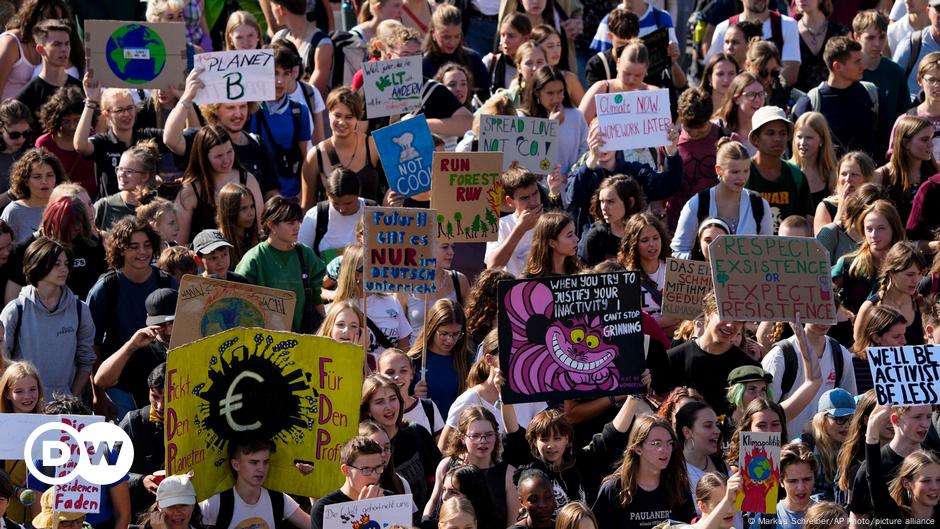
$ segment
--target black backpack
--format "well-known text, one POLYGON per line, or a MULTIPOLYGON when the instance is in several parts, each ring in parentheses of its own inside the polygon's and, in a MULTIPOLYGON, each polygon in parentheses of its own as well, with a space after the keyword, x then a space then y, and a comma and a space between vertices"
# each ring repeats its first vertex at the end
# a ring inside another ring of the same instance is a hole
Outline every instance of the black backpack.
MULTIPOLYGON (((798 362, 797 353, 792 341, 788 339, 784 339, 774 344, 774 347, 780 347, 784 360, 784 370, 781 381, 781 395, 777 398, 781 398, 789 393, 795 384, 798 368, 798 362)), ((833 364, 836 375, 835 383, 834 387, 841 387, 841 382, 845 365, 844 359, 842 353, 842 346, 833 337, 826 336, 833 358, 833 364)))
MULTIPOLYGON (((234 510, 234 489, 231 488, 219 493, 219 511, 216 518, 215 529, 227 529, 232 521, 234 510)), ((284 518, 284 495, 280 492, 264 489, 269 496, 272 508, 272 514, 275 520, 275 529, 293 529, 293 525, 284 518)))
POLYGON ((347 85, 356 71, 346 72, 346 63, 351 62, 351 68, 356 65, 351 59, 347 61, 345 53, 347 47, 358 48, 361 40, 357 34, 347 31, 333 31, 328 34, 318 28, 311 39, 311 44, 305 62, 304 78, 309 78, 313 71, 315 62, 315 53, 318 45, 324 39, 330 39, 333 45, 333 58, 330 88, 347 85))
MULTIPOLYGON (((118 304, 118 293, 119 289, 118 272, 114 269, 110 269, 102 275, 106 307, 112 308, 116 308, 118 304)), ((115 344, 111 341, 115 339, 117 332, 117 318, 109 317, 106 323, 105 342, 102 344, 105 352, 109 354, 116 351, 123 344, 115 344), (113 348, 105 346, 106 344, 113 346, 113 348)), ((157 274, 157 288, 175 288, 173 277, 163 271, 151 266, 153 273, 157 274)))
MULTIPOLYGON (((316 209, 317 217, 316 216, 315 236, 312 249, 319 258, 321 255, 319 246, 329 227, 329 201, 325 200, 317 203, 316 209)), ((365 199, 365 206, 375 206, 376 202, 369 199, 365 199)))
MULTIPOLYGON (((758 193, 751 190, 745 189, 750 201, 751 209, 758 233, 765 213, 764 210, 762 196, 758 193)), ((701 191, 697 194, 698 198, 698 205, 697 214, 698 224, 700 224, 708 217, 710 208, 710 190, 706 189, 701 191)))

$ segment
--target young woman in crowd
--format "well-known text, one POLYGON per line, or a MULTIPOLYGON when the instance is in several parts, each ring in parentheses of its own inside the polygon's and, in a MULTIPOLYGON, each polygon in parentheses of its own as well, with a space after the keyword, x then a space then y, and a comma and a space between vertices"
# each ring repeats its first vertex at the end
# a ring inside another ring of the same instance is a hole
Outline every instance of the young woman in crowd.
POLYGON ((460 413, 456 427, 448 433, 443 453, 445 457, 437 467, 435 474, 435 485, 431 498, 424 510, 424 516, 429 519, 437 509, 446 472, 451 468, 459 464, 470 464, 484 471, 487 486, 495 501, 496 527, 507 526, 519 510, 519 502, 513 482, 514 467, 501 459, 502 451, 499 426, 493 413, 488 409, 475 405, 466 408, 460 413))
POLYGON ((16 243, 24 241, 39 228, 44 210, 54 187, 63 182, 65 178, 64 171, 60 162, 51 152, 41 148, 27 150, 14 164, 10 174, 10 191, 17 199, 9 204, 0 216, 14 231, 16 243))
POLYGON ((359 37, 363 43, 367 43, 375 37, 378 24, 385 20, 400 20, 402 13, 402 2, 399 0, 366 0, 362 5, 359 15, 359 24, 349 30, 359 37))
POLYGON ((765 104, 766 92, 759 78, 748 72, 741 72, 732 81, 723 104, 715 110, 716 124, 725 129, 731 131, 730 138, 745 146, 750 156, 756 154, 756 149, 749 141, 752 125, 752 117, 757 110, 765 104))
POLYGON ((575 225, 568 213, 551 212, 541 214, 533 230, 533 239, 528 259, 522 273, 523 277, 537 278, 541 277, 571 275, 581 270, 582 266, 577 257, 577 251, 579 239, 575 231, 575 225))
POLYGON ((902 313, 892 307, 881 304, 873 307, 868 312, 865 325, 851 349, 854 353, 853 366, 855 373, 857 390, 860 393, 873 388, 873 382, 867 355, 867 348, 875 346, 901 346, 906 345, 906 333, 908 324, 902 313))
MULTIPOLYGON (((496 521, 504 516, 502 509, 498 509, 491 493, 485 472, 471 464, 458 464, 453 466, 445 473, 441 487, 440 501, 442 505, 439 514, 445 511, 443 505, 453 499, 461 499, 469 502, 478 515, 479 527, 500 527, 500 523, 507 523, 496 521)), ((515 488, 513 487, 513 497, 515 497, 515 488)))
POLYGON ((245 170, 236 158, 229 134, 221 125, 209 125, 199 130, 194 139, 192 151, 184 177, 182 189, 176 199, 180 225, 179 244, 186 244, 195 235, 203 230, 216 228, 217 200, 217 191, 229 183, 238 183, 245 186, 250 190, 254 200, 256 211, 264 211, 264 204, 260 188, 255 176, 245 170))
POLYGON ((824 59, 824 53, 827 42, 834 37, 847 34, 849 30, 845 26, 829 19, 832 14, 833 4, 832 0, 809 0, 797 4, 794 13, 798 20, 800 57, 801 61, 798 78, 795 84, 795 88, 807 92, 829 78, 829 71, 824 59))
POLYGON ((243 184, 232 182, 224 185, 217 194, 216 225, 226 239, 232 246, 230 250, 231 263, 230 268, 234 269, 248 251, 260 242, 258 213, 254 197, 250 189, 243 184))
MULTIPOLYGON (((461 105, 469 110, 474 111, 479 106, 480 101, 473 92, 475 79, 469 69, 462 65, 454 62, 449 62, 440 67, 433 78, 448 88, 461 105)), ((448 145, 447 151, 453 151, 456 145, 452 146, 448 145)))
POLYGON ((588 127, 579 109, 573 105, 565 88, 566 81, 562 71, 546 64, 537 69, 527 82, 520 112, 524 116, 546 119, 552 119, 559 122, 558 137, 564 138, 554 162, 561 166, 561 174, 564 179, 572 166, 588 149, 587 143, 588 127))
POLYGON ((391 440, 392 456, 396 469, 408 482, 412 492, 415 505, 423 506, 429 501, 434 477, 433 470, 442 457, 427 430, 420 426, 403 422, 402 399, 398 386, 389 378, 380 374, 372 374, 366 378, 363 384, 360 414, 360 420, 370 419, 381 427, 391 440))
POLYGON ((707 262, 710 260, 708 254, 710 244, 720 236, 733 233, 729 225, 722 219, 715 217, 709 217, 702 221, 699 225, 694 245, 691 254, 691 259, 696 261, 707 262))
POLYGON ((851 196, 866 183, 871 182, 874 176, 875 166, 870 156, 860 151, 853 151, 843 155, 836 165, 836 173, 835 188, 832 195, 825 198, 817 204, 814 216, 814 233, 818 234, 824 226, 830 223, 839 221, 842 217, 840 206, 844 200, 851 196))
POLYGON ((449 63, 454 63, 466 69, 469 74, 467 78, 474 81, 466 92, 468 102, 475 95, 481 101, 485 101, 490 95, 490 76, 481 56, 477 51, 465 46, 462 23, 463 19, 460 10, 453 5, 443 4, 437 7, 431 17, 431 25, 424 44, 423 75, 428 78, 438 78, 443 67, 449 63))
POLYGON ((740 65, 732 55, 722 52, 711 57, 706 64, 702 76, 702 86, 706 92, 711 96, 712 104, 712 109, 716 110, 721 108, 727 98, 732 83, 734 79, 740 71, 740 65))
POLYGON ((0 207, 4 207, 15 198, 9 196, 10 180, 11 171, 14 164, 30 146, 28 139, 32 136, 33 132, 32 124, 34 120, 32 112, 26 105, 16 99, 7 99, 0 102, 0 188, 4 193, 0 202, 0 207))
POLYGON ((720 138, 716 158, 716 171, 719 181, 717 185, 710 189, 693 196, 682 209, 676 231, 672 239, 671 246, 673 257, 686 259, 690 257, 697 238, 697 232, 701 219, 712 217, 720 219, 737 235, 755 234, 760 235, 771 235, 773 231, 773 216, 768 202, 758 194, 745 189, 750 173, 750 156, 745 146, 739 142, 720 138), (703 204, 702 200, 707 197, 707 204, 703 204))
POLYGON ((879 287, 877 292, 872 294, 861 306, 856 316, 854 326, 854 338, 859 341, 867 326, 868 313, 876 306, 888 306, 900 312, 908 324, 905 334, 906 345, 923 345, 924 335, 920 312, 920 296, 917 291, 917 287, 922 278, 927 267, 923 256, 911 242, 900 241, 892 246, 885 256, 879 268, 879 287))
POLYGON ((470 291, 470 283, 466 276, 453 268, 454 257, 459 246, 443 238, 438 238, 435 243, 434 254, 436 266, 435 271, 435 290, 433 294, 416 295, 412 294, 399 294, 399 299, 408 314, 408 318, 413 330, 411 335, 416 337, 424 325, 425 317, 425 307, 434 305, 438 299, 448 299, 462 305, 470 291))
POLYGON ((358 129, 364 114, 364 102, 361 96, 347 87, 339 87, 330 92, 326 101, 326 107, 329 114, 329 123, 332 135, 317 145, 307 153, 302 172, 301 207, 307 210, 313 207, 326 196, 327 178, 335 167, 342 167, 356 173, 360 183, 359 197, 380 203, 387 184, 380 178, 378 153, 373 139, 358 129))
MULTIPOLYGON (((333 302, 327 311, 323 322, 317 332, 318 336, 328 337, 340 342, 352 343, 361 347, 365 345, 363 340, 367 334, 363 331, 366 327, 365 318, 358 306, 350 301, 333 302)), ((367 375, 372 369, 366 364, 367 375)))
MULTIPOLYGON (((848 434, 838 451, 834 493, 835 499, 840 505, 848 505, 850 498, 854 479, 860 465, 865 459, 865 436, 871 413, 877 404, 876 392, 872 389, 860 394, 857 403, 855 412, 849 425, 848 434)), ((879 431, 880 444, 884 445, 892 440, 894 433, 894 426, 887 420, 879 431)))
POLYGON ((558 510, 556 520, 555 529, 597 529, 597 520, 589 506, 582 502, 578 501, 574 501, 567 504, 558 510))
MULTIPOLYGON (((55 92, 41 108, 40 121, 45 132, 36 139, 35 146, 46 148, 58 158, 64 167, 66 179, 79 184, 87 190, 91 196, 97 196, 97 179, 94 162, 76 152, 72 143, 76 127, 84 107, 84 95, 80 87, 66 86, 55 92)), ((2 121, 3 106, 0 104, 0 121, 2 121)), ((0 179, 2 179, 2 169, 0 169, 0 179)))
POLYGON ((247 11, 240 10, 232 13, 227 20, 224 32, 224 51, 241 50, 250 50, 260 48, 262 44, 262 33, 260 25, 254 15, 247 11))
POLYGON ((403 479, 401 475, 396 472, 394 462, 392 459, 392 450, 390 438, 383 428, 373 421, 367 420, 359 423, 358 435, 371 438, 374 441, 382 448, 382 463, 384 467, 378 483, 383 489, 395 494, 411 494, 410 486, 407 480, 403 479))
POLYGON ((168 200, 161 197, 156 197, 147 204, 139 206, 135 212, 135 215, 147 221, 160 237, 164 248, 176 245, 175 241, 179 234, 179 225, 178 218, 174 204, 168 200))
POLYGON ((739 463, 740 432, 762 432, 781 433, 781 439, 789 439, 786 426, 786 413, 780 405, 770 400, 763 398, 753 399, 744 411, 740 421, 730 437, 728 447, 725 453, 725 462, 731 468, 737 471, 739 463))
POLYGON ((639 272, 641 292, 641 308, 655 319, 669 336, 681 321, 676 318, 662 315, 662 288, 665 283, 665 261, 669 253, 669 235, 664 224, 651 213, 642 212, 632 216, 625 224, 619 258, 627 270, 639 272))
POLYGON ((555 529, 554 515, 557 505, 548 476, 537 468, 522 470, 518 482, 518 502, 521 506, 515 522, 509 529, 555 529))
POLYGON ((886 187, 891 200, 897 209, 901 219, 905 222, 910 214, 914 197, 921 183, 940 171, 940 167, 933 157, 933 138, 934 130, 931 122, 926 119, 914 116, 903 115, 895 123, 891 138, 891 153, 888 163, 876 170, 874 180, 886 187))
MULTIPOLYGON (((926 54, 919 62, 917 68, 917 84, 921 88, 919 102, 915 107, 907 111, 907 115, 917 116, 926 119, 935 125, 940 119, 940 91, 936 85, 936 80, 940 75, 940 53, 935 51, 926 54)), ((932 142, 933 160, 940 160, 940 139, 934 138, 932 142)))
POLYGON ((807 112, 799 117, 794 125, 791 149, 792 155, 789 161, 802 171, 807 180, 814 209, 827 197, 832 193, 836 166, 835 151, 829 127, 824 115, 818 112, 807 112))
POLYGON ((818 465, 814 482, 814 494, 818 499, 835 500, 836 475, 838 470, 839 449, 846 441, 850 432, 849 427, 856 410, 856 404, 852 395, 841 387, 826 391, 818 402, 817 412, 812 419, 808 434, 802 434, 801 438, 811 449, 818 465))
POLYGON ((729 24, 725 33, 724 40, 722 44, 722 52, 734 58, 737 64, 741 67, 746 64, 748 44, 754 37, 759 37, 762 32, 759 25, 749 21, 741 20, 735 24, 729 24))
POLYGON ((449 299, 439 299, 429 310, 427 317, 427 324, 418 334, 408 354, 411 358, 415 366, 420 366, 427 371, 422 373, 422 380, 426 380, 428 396, 437 406, 439 410, 449 410, 457 396, 465 390, 472 360, 471 354, 467 347, 466 322, 462 306, 449 299))
POLYGON ((577 75, 568 69, 561 69, 560 64, 564 49, 559 32, 549 24, 539 24, 534 27, 530 35, 530 41, 544 49, 547 55, 548 65, 555 68, 559 68, 564 80, 566 92, 573 106, 578 107, 584 96, 585 91, 577 75))
POLYGON ((508 89, 518 73, 517 65, 514 61, 520 45, 527 41, 532 30, 532 24, 528 17, 521 13, 510 13, 499 24, 498 30, 499 38, 498 52, 492 52, 485 55, 482 60, 489 73, 491 91, 495 93, 499 88, 508 89))
POLYGON ((442 503, 440 511, 437 526, 438 529, 476 529, 484 525, 478 525, 475 509, 471 502, 467 498, 457 497, 453 497, 442 503))
POLYGON ((435 403, 427 397, 427 383, 426 379, 414 382, 415 370, 411 359, 404 351, 394 348, 388 348, 378 358, 376 371, 385 375, 394 381, 398 386, 401 393, 404 419, 413 424, 424 426, 442 449, 442 432, 445 427, 445 421, 435 403))
POLYGON ((517 73, 513 78, 508 88, 504 90, 498 91, 495 95, 504 93, 510 96, 514 104, 521 109, 524 98, 529 84, 533 80, 536 70, 548 65, 547 55, 546 51, 541 47, 536 45, 530 41, 526 41, 519 45, 515 53, 514 60, 517 67, 517 73))
POLYGON ((632 176, 615 175, 602 180, 591 201, 590 212, 594 222, 579 243, 578 257, 588 266, 594 266, 607 259, 616 258, 623 239, 627 222, 632 216, 646 209, 646 203, 641 187, 632 176))
POLYGON ((158 146, 153 139, 133 146, 122 154, 119 164, 115 169, 119 192, 105 197, 95 202, 95 225, 99 230, 109 231, 116 222, 127 216, 134 215, 138 206, 147 203, 154 198, 160 157, 158 146))
MULTIPOLYGON (((834 266, 841 257, 857 251, 864 238, 864 234, 859 231, 860 225, 860 218, 874 201, 887 198, 883 188, 879 184, 867 183, 862 185, 856 190, 846 192, 844 186, 840 192, 843 197, 839 199, 839 212, 834 216, 838 219, 821 226, 817 232, 816 237, 829 253, 830 266, 834 266)), ((823 211, 822 215, 828 216, 828 212, 823 211)), ((814 224, 818 216, 819 212, 814 218, 814 224)), ((822 205, 828 204, 825 200, 822 205)))
POLYGON ((699 481, 707 472, 716 472, 727 475, 727 467, 721 459, 719 440, 721 434, 717 417, 709 405, 701 401, 691 401, 678 409, 675 418, 675 429, 678 440, 677 448, 682 450, 690 487, 690 492, 694 496, 699 481))
POLYGON ((597 82, 589 88, 583 98, 579 107, 587 122, 589 123, 597 116, 597 110, 595 104, 595 95, 599 93, 616 93, 650 89, 644 82, 649 66, 649 54, 647 48, 640 39, 634 39, 629 42, 620 53, 617 63, 617 74, 614 79, 597 82))
POLYGON ((724 473, 708 472, 700 478, 694 492, 697 511, 701 513, 701 517, 690 526, 694 529, 731 529, 740 525, 735 514, 738 491, 742 490, 743 482, 739 473, 729 477, 724 473))
POLYGON ((603 483, 593 506, 599 529, 628 528, 641 527, 637 519, 656 523, 669 519, 690 523, 696 514, 690 491, 689 482, 682 454, 677 445, 677 439, 670 424, 662 418, 644 414, 635 420, 628 441, 622 464, 603 483))
MULTIPOLYGON (((22 413, 41 414, 44 406, 44 393, 40 375, 35 366, 27 361, 15 361, 7 364, 0 378, 0 413, 22 413)), ((18 487, 25 487, 28 475, 28 469, 24 460, 12 459, 3 462, 3 469, 9 476, 14 485, 18 487)), ((21 501, 19 495, 14 495, 9 498, 3 518, 23 523, 26 519, 27 508, 21 501)))
POLYGON ((500 281, 514 279, 513 275, 501 268, 490 268, 483 271, 477 278, 467 298, 465 309, 469 347, 471 351, 477 351, 482 343, 485 337, 491 330, 496 328, 497 320, 497 286, 500 281))
POLYGON ((356 228, 362 221, 365 206, 375 204, 360 197, 360 182, 356 173, 341 167, 335 167, 325 181, 325 188, 327 199, 319 202, 307 211, 301 226, 299 241, 311 248, 327 264, 338 255, 342 253, 342 249, 356 241, 356 228))

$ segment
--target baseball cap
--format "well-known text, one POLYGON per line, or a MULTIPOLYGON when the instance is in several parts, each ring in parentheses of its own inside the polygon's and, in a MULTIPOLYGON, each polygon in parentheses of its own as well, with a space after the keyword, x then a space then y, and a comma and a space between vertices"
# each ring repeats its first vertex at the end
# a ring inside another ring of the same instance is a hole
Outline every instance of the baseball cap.
POLYGON ((145 305, 147 313, 146 325, 157 325, 174 320, 178 293, 177 289, 167 288, 160 288, 150 293, 145 300, 145 305))
POLYGON ((34 527, 38 529, 52 529, 57 522, 81 520, 85 515, 83 512, 69 512, 55 511, 55 494, 58 487, 51 487, 42 494, 40 502, 41 508, 40 514, 36 515, 32 522, 34 527))
POLYGON ((193 240, 193 248, 196 254, 201 255, 208 254, 217 249, 224 247, 233 247, 218 229, 207 229, 199 232, 193 240))
POLYGON ((788 132, 792 134, 792 123, 787 118, 785 113, 780 107, 774 106, 763 106, 756 111, 752 117, 752 128, 747 139, 753 143, 753 139, 756 133, 763 125, 776 121, 782 121, 787 124, 788 132))
POLYGON ((737 367, 729 373, 727 381, 729 386, 744 382, 755 381, 763 381, 769 383, 773 381, 773 376, 758 366, 748 365, 737 367))
POLYGON ((196 505, 196 494, 194 488, 188 475, 173 475, 165 478, 158 487, 156 495, 156 500, 158 505, 161 509, 177 505, 196 505))
POLYGON ((856 408, 856 404, 852 395, 847 391, 841 388, 836 388, 827 391, 823 394, 818 403, 817 412, 826 412, 833 417, 844 417, 854 414, 856 408))

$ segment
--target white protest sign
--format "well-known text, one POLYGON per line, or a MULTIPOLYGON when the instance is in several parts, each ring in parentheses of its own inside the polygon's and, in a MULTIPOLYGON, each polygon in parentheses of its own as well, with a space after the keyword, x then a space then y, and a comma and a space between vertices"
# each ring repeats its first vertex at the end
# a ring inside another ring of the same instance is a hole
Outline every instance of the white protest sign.
POLYGON ((934 345, 918 345, 916 346, 884 347, 871 347, 867 349, 867 355, 876 393, 878 405, 890 404, 906 406, 940 404, 940 348, 934 345))
POLYGON ((385 61, 367 62, 362 63, 364 89, 366 106, 366 114, 369 119, 400 114, 407 114, 421 107, 421 93, 423 85, 422 62, 422 55, 397 58, 385 61))
POLYGON ((598 119, 598 128, 605 141, 604 148, 606 152, 621 150, 666 146, 671 144, 668 135, 672 122, 670 108, 669 93, 667 89, 658 89, 611 93, 599 93, 594 96, 598 119))
POLYGON ((516 116, 480 115, 480 152, 503 152, 503 170, 508 169, 514 162, 533 173, 540 174, 549 174, 554 168, 558 157, 560 124, 556 120, 516 116))
POLYGON ((340 503, 325 506, 322 525, 324 529, 382 528, 392 525, 399 525, 407 527, 412 526, 412 509, 413 501, 411 493, 350 502, 340 503))
POLYGON ((194 101, 197 104, 267 101, 275 100, 274 59, 273 49, 253 49, 251 50, 226 51, 197 54, 194 58, 194 67, 203 69, 199 79, 206 85, 196 93, 194 101))

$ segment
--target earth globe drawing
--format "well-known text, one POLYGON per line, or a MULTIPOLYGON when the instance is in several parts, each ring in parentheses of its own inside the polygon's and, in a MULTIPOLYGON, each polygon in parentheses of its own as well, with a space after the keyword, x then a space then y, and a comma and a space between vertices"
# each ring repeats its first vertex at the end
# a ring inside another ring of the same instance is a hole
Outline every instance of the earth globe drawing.
POLYGON ((110 36, 106 44, 106 59, 109 67, 116 77, 131 84, 146 84, 159 77, 166 64, 166 47, 160 35, 148 26, 137 24, 127 24, 116 29, 110 36))
POLYGON ((763 482, 767 480, 771 477, 772 471, 771 465, 767 458, 763 457, 756 457, 749 462, 747 468, 748 476, 755 482, 763 482))
POLYGON ((264 327, 265 323, 263 315, 259 309, 243 299, 234 297, 219 299, 208 306, 201 321, 201 333, 203 337, 210 336, 237 327, 264 327))

